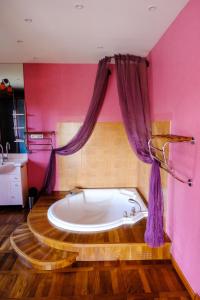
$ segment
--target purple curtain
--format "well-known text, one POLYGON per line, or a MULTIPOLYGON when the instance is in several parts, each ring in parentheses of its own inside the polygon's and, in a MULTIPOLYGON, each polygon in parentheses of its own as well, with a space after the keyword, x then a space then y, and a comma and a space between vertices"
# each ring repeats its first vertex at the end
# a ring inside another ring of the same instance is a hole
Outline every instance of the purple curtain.
POLYGON ((44 181, 42 191, 43 191, 49 194, 51 193, 54 187, 55 183, 56 163, 55 154, 64 155, 69 155, 74 153, 81 149, 85 144, 88 140, 94 128, 96 123, 103 104, 106 92, 109 79, 109 76, 111 73, 109 69, 110 57, 106 57, 99 61, 97 73, 94 87, 93 94, 89 108, 82 126, 77 133, 68 144, 62 147, 56 148, 52 150, 44 181))
POLYGON ((149 208, 145 237, 145 241, 152 247, 158 247, 164 243, 163 224, 163 204, 161 184, 159 163, 151 158, 148 146, 148 141, 151 136, 151 129, 150 114, 147 85, 147 62, 145 58, 138 57, 131 55, 115 55, 115 60, 118 92, 120 105, 122 116, 129 142, 139 159, 146 163, 152 164, 148 204, 149 208))

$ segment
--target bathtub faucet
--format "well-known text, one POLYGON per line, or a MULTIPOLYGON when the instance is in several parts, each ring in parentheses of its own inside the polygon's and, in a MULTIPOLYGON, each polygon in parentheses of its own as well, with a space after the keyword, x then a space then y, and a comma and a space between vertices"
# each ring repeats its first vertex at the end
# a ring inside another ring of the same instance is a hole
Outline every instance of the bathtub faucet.
POLYGON ((3 147, 0 143, 1 154, 2 158, 1 159, 1 163, 3 166, 4 160, 4 154, 3 147))
POLYGON ((128 212, 125 210, 123 213, 123 217, 126 218, 128 217, 128 212))
POLYGON ((69 191, 70 196, 71 195, 75 195, 83 192, 83 189, 78 187, 76 187, 72 189, 69 191))
POLYGON ((135 216, 136 215, 136 211, 135 207, 132 207, 130 214, 130 216, 135 216))
POLYGON ((8 153, 10 149, 10 143, 8 142, 6 142, 6 153, 4 157, 4 160, 7 161, 8 159, 8 153))

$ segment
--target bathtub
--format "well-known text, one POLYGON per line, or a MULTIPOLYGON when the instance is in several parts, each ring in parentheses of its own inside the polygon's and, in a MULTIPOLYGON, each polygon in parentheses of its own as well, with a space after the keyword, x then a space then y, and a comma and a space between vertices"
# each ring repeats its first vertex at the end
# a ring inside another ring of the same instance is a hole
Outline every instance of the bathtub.
POLYGON ((109 230, 125 224, 133 224, 148 216, 147 208, 138 192, 135 188, 127 189, 123 188, 117 189, 100 189, 96 188, 94 189, 84 189, 70 194, 66 195, 66 197, 53 203, 49 208, 47 213, 49 221, 58 228, 75 232, 97 232, 109 230))

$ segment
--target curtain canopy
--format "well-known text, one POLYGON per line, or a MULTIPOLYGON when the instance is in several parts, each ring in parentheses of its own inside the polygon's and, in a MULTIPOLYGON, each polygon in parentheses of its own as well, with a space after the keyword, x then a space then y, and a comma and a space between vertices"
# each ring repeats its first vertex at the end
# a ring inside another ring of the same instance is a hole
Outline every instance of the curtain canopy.
MULTIPOLYGON (((145 241, 152 247, 157 247, 163 244, 163 205, 160 174, 159 163, 151 158, 148 146, 148 141, 151 136, 151 126, 148 94, 147 81, 147 62, 145 58, 129 55, 114 55, 116 68, 117 84, 119 97, 119 101, 123 120, 130 145, 140 160, 148 164, 152 164, 150 180, 150 184, 148 204, 149 210, 145 236, 145 241)), ((110 72, 109 67, 111 57, 106 57, 99 62, 94 88, 93 94, 89 108, 82 126, 77 133, 67 145, 52 150, 49 163, 46 174, 43 187, 43 191, 49 193, 53 190, 55 183, 55 169, 56 167, 55 154, 62 155, 69 155, 75 153, 83 147, 91 135, 96 123, 103 104, 108 84, 110 72)))

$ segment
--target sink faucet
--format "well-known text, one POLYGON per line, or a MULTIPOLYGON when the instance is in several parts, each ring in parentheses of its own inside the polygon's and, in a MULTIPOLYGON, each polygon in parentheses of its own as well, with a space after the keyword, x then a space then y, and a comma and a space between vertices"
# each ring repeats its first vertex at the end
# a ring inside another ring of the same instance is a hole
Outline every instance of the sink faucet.
POLYGON ((4 160, 4 156, 3 147, 0 143, 0 146, 2 158, 1 164, 3 165, 4 160))
POLYGON ((6 142, 6 156, 4 156, 4 160, 8 160, 8 153, 10 149, 10 143, 8 142, 6 142))

